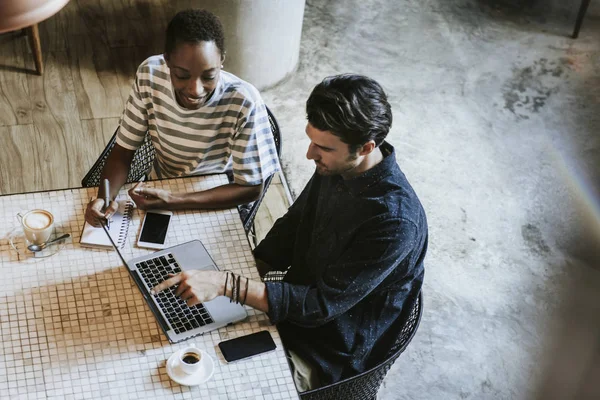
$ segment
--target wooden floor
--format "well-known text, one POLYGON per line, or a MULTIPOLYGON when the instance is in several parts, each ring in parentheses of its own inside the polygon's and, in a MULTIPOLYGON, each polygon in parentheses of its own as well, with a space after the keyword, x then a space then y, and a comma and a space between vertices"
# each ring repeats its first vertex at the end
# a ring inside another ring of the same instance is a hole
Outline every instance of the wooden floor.
MULTIPOLYGON (((162 53, 166 24, 182 3, 165 0, 144 1, 112 0, 72 0, 57 14, 39 25, 45 71, 43 76, 36 75, 33 58, 25 36, 19 31, 0 35, 0 194, 56 189, 80 186, 81 179, 92 165, 116 129, 138 65, 149 56, 162 53)), ((258 215, 263 227, 270 226, 269 217, 282 214, 279 205, 288 203, 280 186, 275 181, 265 204, 273 204, 276 210, 258 215)))

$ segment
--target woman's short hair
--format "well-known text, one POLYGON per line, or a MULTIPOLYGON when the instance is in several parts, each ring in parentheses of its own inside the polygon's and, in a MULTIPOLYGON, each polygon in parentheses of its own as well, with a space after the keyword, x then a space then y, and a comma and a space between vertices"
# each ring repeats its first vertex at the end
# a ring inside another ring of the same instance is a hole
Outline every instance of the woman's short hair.
POLYGON ((365 76, 353 74, 342 74, 326 78, 314 88, 307 101, 306 106, 307 119, 312 126, 323 131, 329 131, 338 136, 343 142, 348 144, 351 152, 355 152, 368 141, 373 140, 377 146, 381 145, 390 130, 392 122, 392 115, 391 108, 383 88, 374 80, 365 76))
POLYGON ((222 55, 225 53, 224 32, 223 27, 219 19, 213 14, 206 10, 192 9, 188 9, 179 12, 172 18, 167 27, 165 45, 165 54, 168 56, 175 48, 177 44, 182 42, 195 43, 204 41, 209 42, 213 41, 220 51, 222 55))

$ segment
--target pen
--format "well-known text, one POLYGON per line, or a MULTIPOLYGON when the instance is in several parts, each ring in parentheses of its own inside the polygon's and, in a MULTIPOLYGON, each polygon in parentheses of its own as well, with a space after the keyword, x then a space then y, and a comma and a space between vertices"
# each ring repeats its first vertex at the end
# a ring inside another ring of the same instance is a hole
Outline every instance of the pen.
MULTIPOLYGON (((103 181, 104 195, 104 210, 109 207, 110 201, 110 189, 109 180, 105 178, 103 181)), ((107 217, 106 219, 106 226, 109 230, 110 228, 110 221, 107 217)))

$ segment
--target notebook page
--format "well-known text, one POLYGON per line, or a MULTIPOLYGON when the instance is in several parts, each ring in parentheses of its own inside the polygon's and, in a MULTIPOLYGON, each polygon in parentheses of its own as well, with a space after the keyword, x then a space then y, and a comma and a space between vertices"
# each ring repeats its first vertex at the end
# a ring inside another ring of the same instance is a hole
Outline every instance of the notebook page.
MULTIPOLYGON (((114 242, 121 248, 124 246, 127 236, 133 205, 125 196, 119 196, 116 200, 119 205, 117 212, 110 218, 110 228, 107 228, 114 242)), ((111 242, 104 231, 101 227, 96 228, 85 222, 79 243, 84 247, 112 248, 111 242)))

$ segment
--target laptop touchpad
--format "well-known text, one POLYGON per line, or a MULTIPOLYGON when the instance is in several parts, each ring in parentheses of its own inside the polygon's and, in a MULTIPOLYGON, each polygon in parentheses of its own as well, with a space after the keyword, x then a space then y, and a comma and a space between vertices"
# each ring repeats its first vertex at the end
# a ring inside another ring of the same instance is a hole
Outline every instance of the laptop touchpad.
POLYGON ((179 262, 182 270, 200 269, 203 270, 214 270, 218 269, 202 244, 198 241, 192 241, 189 246, 183 246, 174 253, 175 257, 179 262))

